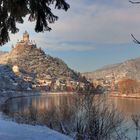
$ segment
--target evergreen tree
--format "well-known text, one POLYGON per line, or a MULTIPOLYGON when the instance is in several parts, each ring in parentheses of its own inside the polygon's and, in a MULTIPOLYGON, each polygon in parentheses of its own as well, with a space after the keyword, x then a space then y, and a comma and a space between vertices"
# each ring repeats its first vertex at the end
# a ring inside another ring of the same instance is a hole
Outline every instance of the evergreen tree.
POLYGON ((58 18, 57 16, 52 13, 50 6, 53 5, 57 9, 62 9, 66 11, 68 10, 70 6, 69 5, 65 0, 0 0, 0 45, 3 45, 10 40, 9 36, 9 32, 14 33, 16 33, 20 30, 16 27, 16 23, 22 23, 24 22, 23 18, 27 15, 29 15, 29 21, 34 21, 36 22, 35 29, 36 32, 50 31, 51 29, 48 24, 50 23, 54 23, 58 18))

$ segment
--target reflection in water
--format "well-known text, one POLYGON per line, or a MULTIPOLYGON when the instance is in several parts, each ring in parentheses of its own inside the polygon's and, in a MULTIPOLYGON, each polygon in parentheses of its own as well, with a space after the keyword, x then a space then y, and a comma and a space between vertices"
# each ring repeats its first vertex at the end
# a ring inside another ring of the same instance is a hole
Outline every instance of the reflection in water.
MULTIPOLYGON (((71 95, 48 95, 46 96, 35 96, 31 97, 17 98, 9 100, 7 102, 4 108, 4 109, 8 114, 13 113, 21 112, 26 114, 29 110, 29 108, 33 108, 38 112, 48 112, 57 108, 62 109, 67 111, 74 103, 73 96, 71 95)), ((123 116, 127 116, 131 117, 132 114, 140 114, 140 110, 139 108, 140 104, 140 100, 135 99, 121 98, 109 98, 108 96, 107 100, 109 101, 110 100, 117 108, 120 111, 125 115, 123 116)))
POLYGON ((60 95, 49 95, 47 96, 35 96, 31 97, 17 98, 10 100, 8 100, 4 108, 10 113, 17 112, 22 112, 26 113, 30 107, 35 108, 38 112, 42 111, 46 111, 53 110, 53 108, 59 107, 62 108, 60 107, 70 106, 72 103, 72 98, 69 94, 69 96, 62 95, 64 96, 60 95))
MULTIPOLYGON (((61 122, 63 122, 63 124, 69 124, 69 128, 71 123, 70 120, 73 121, 72 115, 75 112, 74 105, 76 105, 76 101, 73 95, 48 95, 46 96, 35 96, 31 97, 17 98, 9 100, 8 100, 3 109, 3 112, 11 118, 12 118, 17 121, 22 123, 41 124, 49 126, 49 127, 57 130, 62 132, 65 130, 62 130, 61 122)), ((139 110, 140 100, 123 98, 115 98, 107 97, 107 101, 111 107, 112 103, 116 106, 118 110, 122 112, 125 117, 129 119, 129 124, 133 125, 132 124, 131 115, 134 114, 140 114, 140 108, 139 110)), ((134 131, 131 130, 130 135, 134 135, 134 131)))
POLYGON ((68 120, 70 120, 71 114, 73 114, 73 108, 71 107, 74 103, 73 96, 71 95, 49 95, 45 96, 37 96, 21 98, 16 98, 8 100, 4 107, 3 108, 3 112, 11 118, 12 118, 18 122, 21 123, 40 124, 46 125, 59 131, 61 128, 60 123, 61 121, 64 122, 68 120))
MULTIPOLYGON (((18 113, 16 112, 21 112, 26 114, 29 110, 29 108, 31 108, 35 109, 38 113, 41 112, 48 112, 59 108, 59 109, 68 111, 68 110, 74 103, 73 95, 49 95, 45 96, 35 96, 31 97, 17 98, 9 100, 7 102, 3 110, 9 114, 18 113)), ((140 110, 139 108, 140 104, 140 100, 135 99, 121 98, 109 98, 108 96, 107 100, 112 102, 110 105, 114 104, 120 112, 122 112, 124 116, 132 117, 130 116, 133 114, 140 114, 140 110)))
POLYGON ((132 114, 140 114, 140 109, 139 108, 140 104, 140 100, 138 99, 123 98, 115 98, 113 97, 109 99, 116 105, 116 106, 118 110, 122 112, 125 117, 131 117, 132 114))

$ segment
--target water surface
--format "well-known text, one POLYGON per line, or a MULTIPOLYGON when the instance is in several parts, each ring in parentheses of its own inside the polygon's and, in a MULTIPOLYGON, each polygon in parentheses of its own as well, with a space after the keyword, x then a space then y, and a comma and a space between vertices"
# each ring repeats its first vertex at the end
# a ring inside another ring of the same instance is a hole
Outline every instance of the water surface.
MULTIPOLYGON (((60 110, 61 110, 62 114, 60 114, 59 113, 65 122, 65 118, 67 118, 71 115, 71 111, 70 109, 73 103, 74 103, 73 96, 74 95, 48 95, 44 96, 36 96, 28 97, 16 98, 8 100, 4 107, 3 112, 7 115, 12 118, 15 117, 16 114, 19 114, 26 117, 29 115, 31 116, 29 118, 36 120, 37 114, 41 117, 38 118, 43 118, 43 122, 41 123, 47 123, 45 124, 49 125, 51 121, 55 120, 58 116, 57 115, 57 111, 60 110), (48 115, 47 116, 45 119, 42 117, 44 112, 48 115), (29 113, 30 111, 30 115, 29 113)), ((109 106, 115 105, 118 111, 122 112, 123 116, 127 119, 129 126, 129 136, 134 138, 135 136, 135 131, 133 123, 131 117, 131 115, 140 114, 140 100, 138 99, 123 98, 113 97, 107 97, 106 99, 109 104, 109 106)))

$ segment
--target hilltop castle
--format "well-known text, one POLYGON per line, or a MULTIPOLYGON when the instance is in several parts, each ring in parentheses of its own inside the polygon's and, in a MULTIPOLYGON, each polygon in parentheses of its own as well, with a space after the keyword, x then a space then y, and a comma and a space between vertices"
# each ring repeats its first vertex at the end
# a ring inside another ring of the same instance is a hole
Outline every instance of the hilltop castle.
POLYGON ((29 37, 30 37, 27 31, 26 30, 23 34, 23 38, 19 41, 19 39, 16 45, 16 47, 19 46, 36 46, 35 41, 33 43, 32 39, 31 41, 29 37))

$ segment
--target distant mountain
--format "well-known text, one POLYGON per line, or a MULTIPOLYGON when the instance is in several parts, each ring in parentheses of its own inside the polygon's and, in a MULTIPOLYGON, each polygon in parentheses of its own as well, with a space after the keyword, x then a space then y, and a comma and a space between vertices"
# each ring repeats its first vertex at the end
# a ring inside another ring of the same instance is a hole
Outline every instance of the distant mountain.
POLYGON ((82 74, 84 76, 88 78, 89 79, 98 79, 103 78, 107 79, 112 77, 113 76, 118 79, 124 78, 125 77, 137 80, 140 80, 140 58, 135 58, 137 59, 133 59, 125 61, 121 63, 110 65, 104 67, 95 71, 91 72, 87 72, 82 74))

